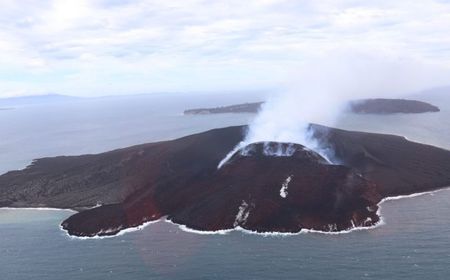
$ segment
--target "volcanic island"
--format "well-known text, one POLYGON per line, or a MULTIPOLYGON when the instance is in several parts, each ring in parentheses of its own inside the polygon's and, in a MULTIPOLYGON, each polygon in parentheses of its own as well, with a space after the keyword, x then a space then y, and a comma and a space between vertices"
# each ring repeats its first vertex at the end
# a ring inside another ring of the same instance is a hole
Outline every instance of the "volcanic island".
POLYGON ((334 151, 336 162, 331 163, 317 153, 301 145, 293 143, 266 142, 252 143, 239 150, 219 169, 218 163, 245 138, 248 126, 239 126, 216 129, 173 140, 139 145, 98 154, 44 158, 35 160, 23 170, 11 171, 0 176, 0 207, 46 207, 77 210, 75 214, 62 221, 61 226, 69 235, 81 237, 112 236, 124 230, 162 219, 199 231, 214 231, 240 229, 261 233, 297 233, 303 230, 314 230, 326 232, 336 232, 357 228, 369 228, 380 223, 378 205, 383 198, 431 191, 450 186, 450 151, 440 148, 409 141, 403 137, 383 134, 349 131, 312 124, 308 127, 313 137, 324 147, 334 151))

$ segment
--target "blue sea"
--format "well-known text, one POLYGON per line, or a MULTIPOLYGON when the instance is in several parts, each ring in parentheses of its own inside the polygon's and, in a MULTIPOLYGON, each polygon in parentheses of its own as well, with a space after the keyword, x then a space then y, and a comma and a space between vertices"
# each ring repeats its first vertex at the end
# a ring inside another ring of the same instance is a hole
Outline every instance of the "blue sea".
MULTIPOLYGON (((237 231, 222 235, 202 235, 183 231, 175 225, 164 222, 153 223, 143 229, 112 238, 83 240, 71 238, 59 229, 59 223, 72 213, 58 210, 0 209, 0 279, 10 280, 47 279, 260 279, 448 279, 450 274, 450 190, 444 190, 411 198, 386 201, 381 204, 381 213, 384 223, 375 229, 339 234, 306 233, 292 236, 262 236, 237 231)), ((263 98, 259 93, 206 95, 205 94, 163 94, 121 97, 77 99, 39 104, 20 104, 8 110, 0 110, 0 173, 23 168, 35 158, 51 156, 96 153, 136 144, 171 139, 214 128, 250 123, 254 116, 250 114, 235 114, 184 116, 183 110, 189 108, 224 105, 250 101, 258 101, 263 98)), ((341 128, 402 135, 411 140, 450 149, 450 95, 427 96, 421 98, 439 106, 442 112, 409 115, 397 114, 388 116, 343 114, 333 125, 341 128)))

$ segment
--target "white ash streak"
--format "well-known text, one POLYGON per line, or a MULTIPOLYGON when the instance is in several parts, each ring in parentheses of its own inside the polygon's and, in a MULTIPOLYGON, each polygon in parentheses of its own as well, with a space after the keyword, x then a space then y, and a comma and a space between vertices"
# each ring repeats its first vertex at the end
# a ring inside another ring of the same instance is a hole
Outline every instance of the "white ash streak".
POLYGON ((284 182, 282 184, 280 191, 280 195, 282 198, 286 198, 288 194, 288 187, 290 182, 291 182, 293 175, 290 175, 290 176, 286 178, 284 182))
POLYGON ((245 201, 243 200, 240 206, 233 225, 235 227, 239 225, 244 225, 250 213, 249 204, 245 201))

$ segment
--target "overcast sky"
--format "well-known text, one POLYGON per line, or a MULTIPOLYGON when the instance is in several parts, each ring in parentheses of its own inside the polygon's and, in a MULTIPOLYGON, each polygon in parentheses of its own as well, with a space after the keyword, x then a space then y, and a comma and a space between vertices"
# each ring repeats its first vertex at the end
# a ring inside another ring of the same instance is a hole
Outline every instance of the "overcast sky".
POLYGON ((0 97, 52 93, 86 96, 145 93, 167 91, 213 91, 276 88, 305 70, 305 61, 325 59, 330 56, 369 57, 368 61, 387 65, 403 65, 399 71, 407 71, 414 67, 416 72, 423 73, 425 78, 416 87, 450 84, 450 1, 427 0, 407 1, 402 0, 362 1, 328 0, 314 1, 251 0, 223 1, 168 0, 148 1, 110 0, 0 0, 0 97))

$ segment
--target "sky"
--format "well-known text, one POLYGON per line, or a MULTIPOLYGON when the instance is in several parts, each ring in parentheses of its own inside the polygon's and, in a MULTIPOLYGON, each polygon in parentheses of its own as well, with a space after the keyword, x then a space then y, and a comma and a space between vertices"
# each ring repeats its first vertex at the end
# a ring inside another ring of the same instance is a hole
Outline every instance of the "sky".
POLYGON ((325 61, 339 57, 342 64, 356 61, 370 69, 370 75, 402 72, 402 83, 396 90, 409 90, 450 84, 450 1, 436 0, 383 0, 379 1, 339 0, 307 1, 261 0, 233 1, 167 0, 143 1, 111 0, 0 0, 0 97, 54 93, 81 96, 95 96, 160 92, 225 91, 271 89, 285 86, 307 71, 311 65, 320 65, 325 61))

